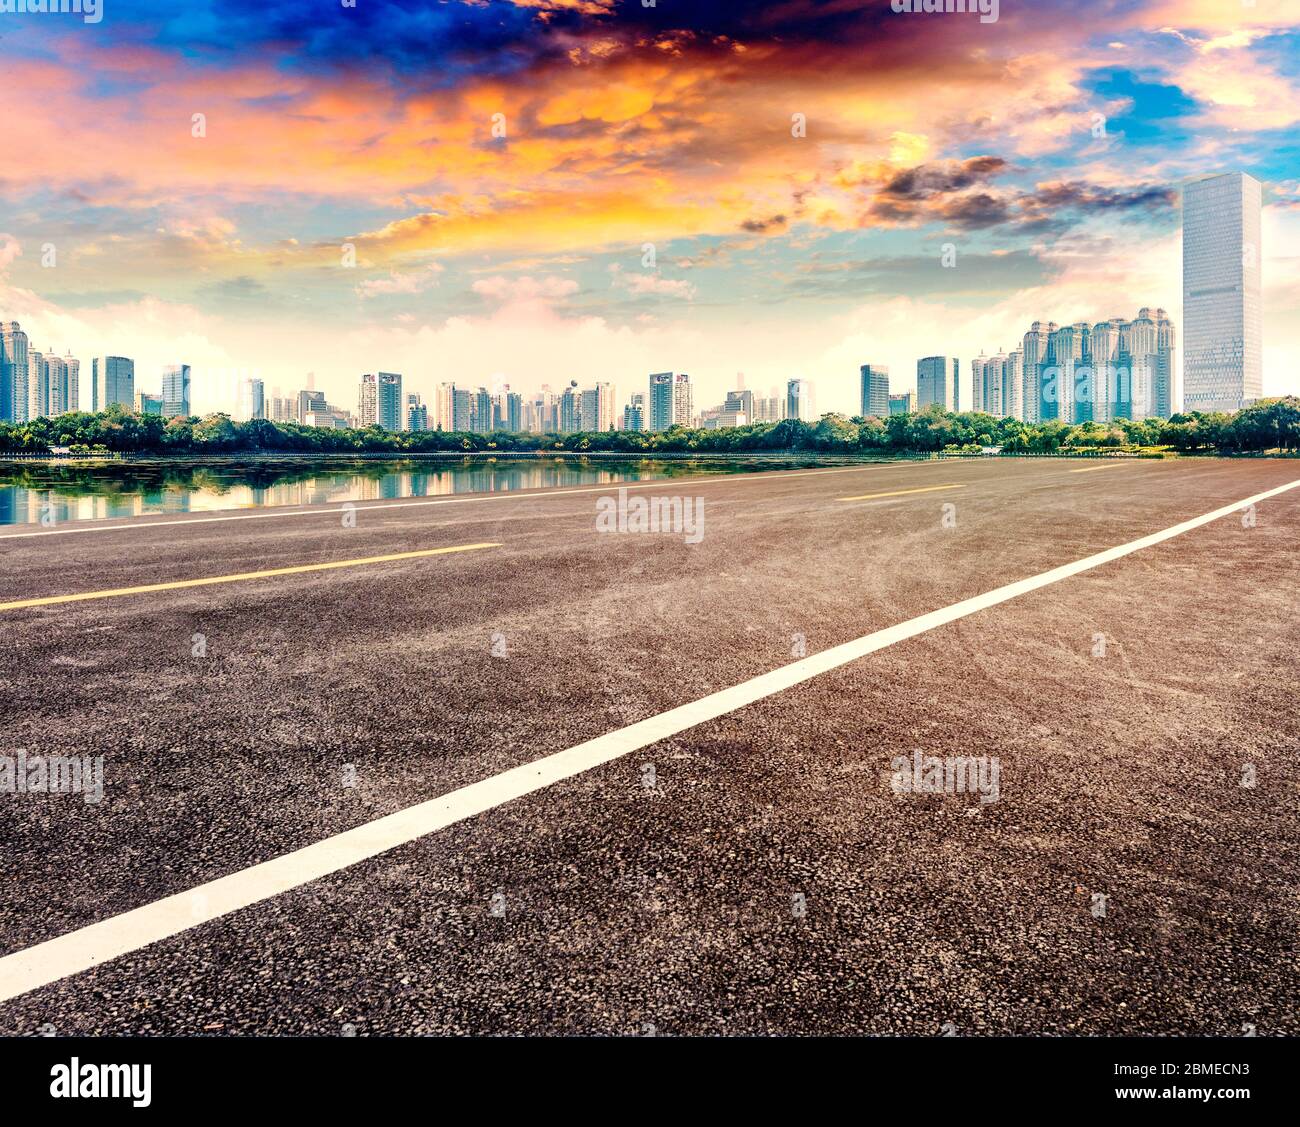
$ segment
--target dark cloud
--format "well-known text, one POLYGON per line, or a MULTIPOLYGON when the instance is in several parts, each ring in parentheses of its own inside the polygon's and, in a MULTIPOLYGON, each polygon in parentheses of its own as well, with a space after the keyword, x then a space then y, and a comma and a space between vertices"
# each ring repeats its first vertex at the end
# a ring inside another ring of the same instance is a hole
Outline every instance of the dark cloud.
POLYGON ((787 217, 783 214, 778 214, 765 219, 748 219, 741 223, 741 230, 752 233, 773 233, 785 230, 788 225, 787 217))
POLYGON ((962 191, 996 177, 1009 168, 1008 161, 996 156, 977 156, 965 160, 923 164, 899 173, 879 190, 879 195, 892 200, 910 200, 925 199, 935 195, 962 191))
POLYGON ((1121 211, 1139 209, 1162 211, 1172 207, 1177 199, 1177 192, 1174 188, 1151 185, 1129 190, 1117 190, 1104 188, 1078 181, 1041 185, 1037 191, 1022 198, 1022 207, 1027 210, 1035 208, 1052 209, 1070 208, 1079 211, 1121 211))
POLYGON ((959 161, 928 163, 901 171, 876 190, 862 222, 865 227, 873 222, 898 225, 942 223, 955 230, 971 231, 1011 224, 1029 234, 1067 229, 1079 217, 1097 213, 1136 212, 1159 214, 1171 209, 1178 197, 1175 189, 1161 185, 1142 185, 1127 189, 1115 189, 1078 181, 1059 182, 1040 185, 1032 191, 996 190, 988 182, 1012 170, 1011 164, 1001 157, 986 155, 959 161))

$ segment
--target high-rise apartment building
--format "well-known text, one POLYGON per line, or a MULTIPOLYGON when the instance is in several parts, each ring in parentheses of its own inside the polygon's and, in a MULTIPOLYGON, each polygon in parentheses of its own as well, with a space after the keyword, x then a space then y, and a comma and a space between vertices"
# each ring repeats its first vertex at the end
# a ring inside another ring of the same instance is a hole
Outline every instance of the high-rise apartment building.
POLYGON ((672 408, 672 424, 690 428, 694 423, 693 390, 689 375, 684 373, 676 373, 673 379, 672 408))
POLYGON ((1022 400, 1023 420, 1028 423, 1042 422, 1042 393, 1041 380, 1043 363, 1049 348, 1051 335, 1059 328, 1058 323, 1035 321, 1022 340, 1022 400))
POLYGON ((446 432, 454 431, 453 402, 453 385, 442 381, 435 390, 433 403, 434 407, 430 420, 433 429, 446 432))
POLYGON ((40 418, 48 414, 48 371, 44 354, 37 349, 29 347, 27 355, 27 389, 26 420, 32 420, 40 418))
POLYGON ((163 401, 163 415, 169 417, 188 417, 191 412, 191 367, 186 363, 166 366, 163 371, 161 397, 163 401))
POLYGON ((28 417, 28 371, 29 349, 28 337, 17 322, 0 322, 0 421, 25 422, 28 417))
POLYGON ((457 433, 467 433, 473 430, 474 399, 473 394, 469 389, 458 388, 453 385, 451 389, 452 403, 452 430, 457 433))
POLYGON ((373 426, 392 432, 402 431, 404 424, 405 405, 402 396, 402 378, 400 374, 380 372, 374 374, 366 373, 361 377, 358 400, 358 425, 363 428, 373 426))
POLYGON ((1046 354, 1040 366, 1039 393, 1039 421, 1058 420, 1067 424, 1076 423, 1075 404, 1077 370, 1082 367, 1090 326, 1083 322, 1059 327, 1049 335, 1046 354))
POLYGON ((587 432, 607 431, 614 428, 615 412, 614 386, 607 382, 599 382, 592 388, 579 392, 579 410, 578 425, 576 429, 587 432))
POLYGON ((865 364, 860 366, 860 397, 861 413, 863 417, 872 416, 883 418, 889 414, 889 375, 888 368, 880 365, 865 364))
POLYGON ((1183 276, 1184 410, 1235 411, 1262 397, 1261 183, 1245 173, 1233 172, 1203 178, 1184 185, 1182 200, 1183 224, 1183 276))
POLYGON ((476 433, 487 434, 492 431, 494 423, 493 398, 490 392, 485 388, 480 386, 472 397, 472 408, 471 429, 476 433))
POLYGON ((1007 414, 1004 404, 1007 378, 1007 355, 1000 352, 992 357, 982 355, 971 361, 972 383, 971 410, 1001 417, 1007 414))
POLYGON ((128 358, 113 356, 93 358, 92 364, 91 401, 90 410, 95 411, 104 411, 116 404, 128 410, 133 408, 135 399, 134 376, 134 361, 128 358))
POLYGON ((51 418, 65 412, 64 400, 67 380, 63 362, 59 356, 52 351, 45 354, 45 398, 40 414, 51 418))

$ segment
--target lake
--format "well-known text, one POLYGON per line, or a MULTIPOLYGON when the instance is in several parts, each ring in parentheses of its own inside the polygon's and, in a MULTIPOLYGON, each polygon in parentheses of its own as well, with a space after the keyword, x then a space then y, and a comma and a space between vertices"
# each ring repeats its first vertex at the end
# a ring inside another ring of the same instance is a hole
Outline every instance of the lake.
POLYGON ((0 524, 34 524, 108 518, 281 506, 295 506, 584 485, 606 485, 668 478, 851 463, 861 460, 813 455, 673 459, 634 457, 547 456, 543 457, 458 456, 374 460, 343 457, 232 457, 201 459, 144 459, 125 461, 0 461, 0 524))

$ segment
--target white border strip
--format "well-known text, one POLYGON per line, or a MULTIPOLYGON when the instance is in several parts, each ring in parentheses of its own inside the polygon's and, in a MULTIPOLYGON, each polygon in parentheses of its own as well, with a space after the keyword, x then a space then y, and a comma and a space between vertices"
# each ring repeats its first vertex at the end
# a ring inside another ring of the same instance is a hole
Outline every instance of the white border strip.
POLYGON ((687 704, 333 836, 322 841, 0 958, 0 1003, 337 872, 439 830, 560 782, 782 691, 882 649, 1163 542, 1298 487, 1298 479, 1147 536, 853 640, 687 704))

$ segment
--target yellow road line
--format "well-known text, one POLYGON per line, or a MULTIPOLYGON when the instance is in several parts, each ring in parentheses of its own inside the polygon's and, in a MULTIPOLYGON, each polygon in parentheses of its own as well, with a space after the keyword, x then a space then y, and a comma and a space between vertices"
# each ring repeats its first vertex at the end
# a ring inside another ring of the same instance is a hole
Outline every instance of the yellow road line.
POLYGON ((0 612, 25 608, 164 591, 366 565, 497 547, 502 544, 485 542, 353 559, 153 584, 20 600, 0 604, 0 612))
POLYGON ((1074 469, 1066 472, 1072 473, 1093 472, 1100 470, 1116 468, 1123 463, 1116 462, 1105 465, 1088 467, 1079 469, 1074 469))
POLYGON ((962 488, 966 486, 955 484, 945 484, 926 487, 875 493, 864 495, 839 498, 840 501, 858 501, 936 491, 947 489, 962 488))

